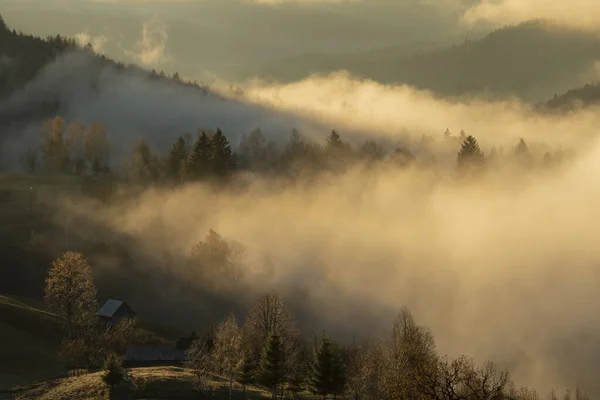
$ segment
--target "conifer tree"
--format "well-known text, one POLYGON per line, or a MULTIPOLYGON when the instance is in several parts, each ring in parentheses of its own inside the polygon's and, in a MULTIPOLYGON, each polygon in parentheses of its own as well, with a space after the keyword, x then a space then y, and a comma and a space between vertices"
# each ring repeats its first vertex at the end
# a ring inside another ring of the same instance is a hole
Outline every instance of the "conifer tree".
POLYGON ((271 388, 273 398, 276 398, 277 388, 284 380, 284 360, 283 347, 280 334, 272 333, 269 336, 261 354, 259 372, 259 383, 267 387, 271 388))
POLYGON ((180 136, 173 146, 168 156, 167 163, 168 170, 169 176, 173 178, 177 178, 181 176, 182 167, 187 157, 186 150, 186 144, 183 136, 180 136))
POLYGON ((218 175, 221 176, 229 174, 236 166, 236 160, 228 140, 218 127, 212 140, 213 145, 212 148, 212 156, 211 158, 213 171, 218 175))
POLYGON ((247 385, 253 383, 255 376, 255 365, 251 356, 250 352, 246 352, 248 353, 244 356, 239 375, 238 380, 239 383, 242 384, 243 390, 244 399, 246 399, 246 389, 247 385))
POLYGON ((334 129, 331 134, 327 137, 327 150, 341 150, 343 149, 345 145, 340 136, 334 129))
POLYGON ((311 367, 311 371, 310 384, 312 392, 316 395, 321 395, 325 400, 329 394, 335 393, 340 384, 340 376, 341 367, 337 356, 335 347, 332 341, 324 334, 321 338, 318 347, 314 350, 313 361, 311 367))
POLYGON ((527 145, 523 138, 521 138, 514 151, 515 157, 517 161, 521 166, 526 167, 530 167, 532 164, 532 158, 527 145))
POLYGON ((462 170, 476 169, 481 167, 485 164, 485 159, 484 155, 479 146, 476 139, 473 136, 469 135, 462 144, 461 149, 458 154, 457 161, 457 166, 462 170))
POLYGON ((210 167, 212 148, 212 142, 207 133, 202 131, 194 145, 191 153, 189 157, 189 170, 192 175, 197 178, 201 178, 207 176, 210 172, 210 167))

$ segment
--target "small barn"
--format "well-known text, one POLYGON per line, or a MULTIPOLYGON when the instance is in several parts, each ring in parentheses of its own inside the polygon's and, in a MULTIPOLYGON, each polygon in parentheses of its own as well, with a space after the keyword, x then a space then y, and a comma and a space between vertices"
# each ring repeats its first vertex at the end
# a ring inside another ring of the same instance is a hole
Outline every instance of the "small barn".
POLYGON ((186 351, 166 346, 156 346, 154 347, 142 347, 132 348, 127 351, 123 359, 123 365, 127 368, 143 367, 166 366, 182 366, 186 359, 186 351))
POLYGON ((117 324, 122 318, 135 318, 137 314, 126 302, 118 300, 108 299, 96 314, 100 319, 103 323, 111 325, 117 324))

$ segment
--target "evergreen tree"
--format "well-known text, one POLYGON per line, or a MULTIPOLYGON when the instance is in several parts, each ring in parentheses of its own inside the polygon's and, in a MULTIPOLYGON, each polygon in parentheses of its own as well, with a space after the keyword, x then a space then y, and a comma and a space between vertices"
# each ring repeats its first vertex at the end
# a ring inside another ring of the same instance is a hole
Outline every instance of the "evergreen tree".
POLYGON ((459 169, 464 170, 477 169, 481 167, 485 164, 485 159, 484 155, 479 146, 476 139, 473 136, 469 135, 462 144, 461 149, 458 154, 457 161, 457 165, 459 169))
POLYGON ((276 398, 277 388, 284 380, 284 353, 280 335, 276 333, 271 333, 269 336, 261 354, 259 372, 259 383, 267 387, 271 388, 273 398, 276 398))
POLYGON ((189 171, 194 177, 199 178, 207 176, 210 172, 210 167, 212 148, 212 142, 207 133, 202 131, 194 145, 191 153, 189 157, 189 171))
POLYGON ((238 383, 242 384, 243 388, 244 399, 246 399, 246 389, 247 385, 249 385, 254 382, 255 374, 255 365, 251 356, 248 351, 243 360, 238 379, 238 383))
POLYGON ((338 151, 344 149, 345 145, 340 136, 334 129, 331 134, 327 137, 326 143, 327 143, 326 149, 329 151, 333 151, 337 150, 338 151))
POLYGON ((310 384, 312 392, 316 395, 321 395, 325 400, 329 394, 333 394, 340 391, 340 389, 343 385, 341 360, 333 342, 324 334, 321 338, 318 347, 314 350, 313 361, 311 367, 311 371, 310 384))
POLYGON ((523 138, 521 138, 515 149, 514 154, 517 161, 521 166, 526 167, 530 167, 532 164, 532 157, 530 153, 527 145, 523 138))
POLYGON ((186 144, 183 136, 180 136, 173 146, 168 156, 167 163, 168 172, 169 176, 173 178, 177 178, 181 177, 182 173, 182 167, 184 164, 187 157, 186 148, 186 144))
POLYGON ((221 130, 217 128, 212 140, 212 153, 211 162, 213 170, 217 175, 222 176, 227 175, 235 169, 236 165, 236 161, 229 142, 221 130))
POLYGON ((8 28, 6 24, 4 19, 0 13, 0 31, 8 31, 8 28))

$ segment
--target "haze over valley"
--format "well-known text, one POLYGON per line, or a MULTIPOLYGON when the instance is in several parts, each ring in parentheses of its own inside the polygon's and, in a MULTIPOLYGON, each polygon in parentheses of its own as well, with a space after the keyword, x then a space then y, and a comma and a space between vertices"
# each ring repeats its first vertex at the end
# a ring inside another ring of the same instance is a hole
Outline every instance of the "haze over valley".
POLYGON ((600 254, 597 250, 600 158, 600 7, 587 1, 483 0, 406 1, 78 0, 5 0, 0 7, 0 314, 0 361, 0 385, 0 392, 26 399, 83 395, 98 399, 131 381, 135 399, 187 390, 245 399, 247 386, 258 397, 460 400, 594 398, 600 394, 596 371, 600 368, 600 317, 595 309, 600 296, 600 254), (170 345, 193 330, 201 338, 183 352, 186 361, 174 364, 129 365, 132 349, 170 345), (98 323, 96 312, 109 299, 122 301, 135 310, 137 319, 113 324, 98 323))

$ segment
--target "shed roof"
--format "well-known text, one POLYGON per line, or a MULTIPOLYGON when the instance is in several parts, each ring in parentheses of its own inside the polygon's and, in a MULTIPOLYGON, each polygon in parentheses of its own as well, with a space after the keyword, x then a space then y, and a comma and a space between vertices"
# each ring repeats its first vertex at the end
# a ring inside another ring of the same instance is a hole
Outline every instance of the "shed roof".
POLYGON ((186 360, 186 355, 185 351, 170 347, 162 346, 155 347, 142 347, 132 348, 127 351, 124 357, 125 361, 182 361, 186 360))
POLYGON ((123 301, 111 299, 108 299, 105 303, 96 314, 100 316, 107 317, 113 317, 116 312, 124 305, 128 307, 133 312, 133 309, 123 301))

